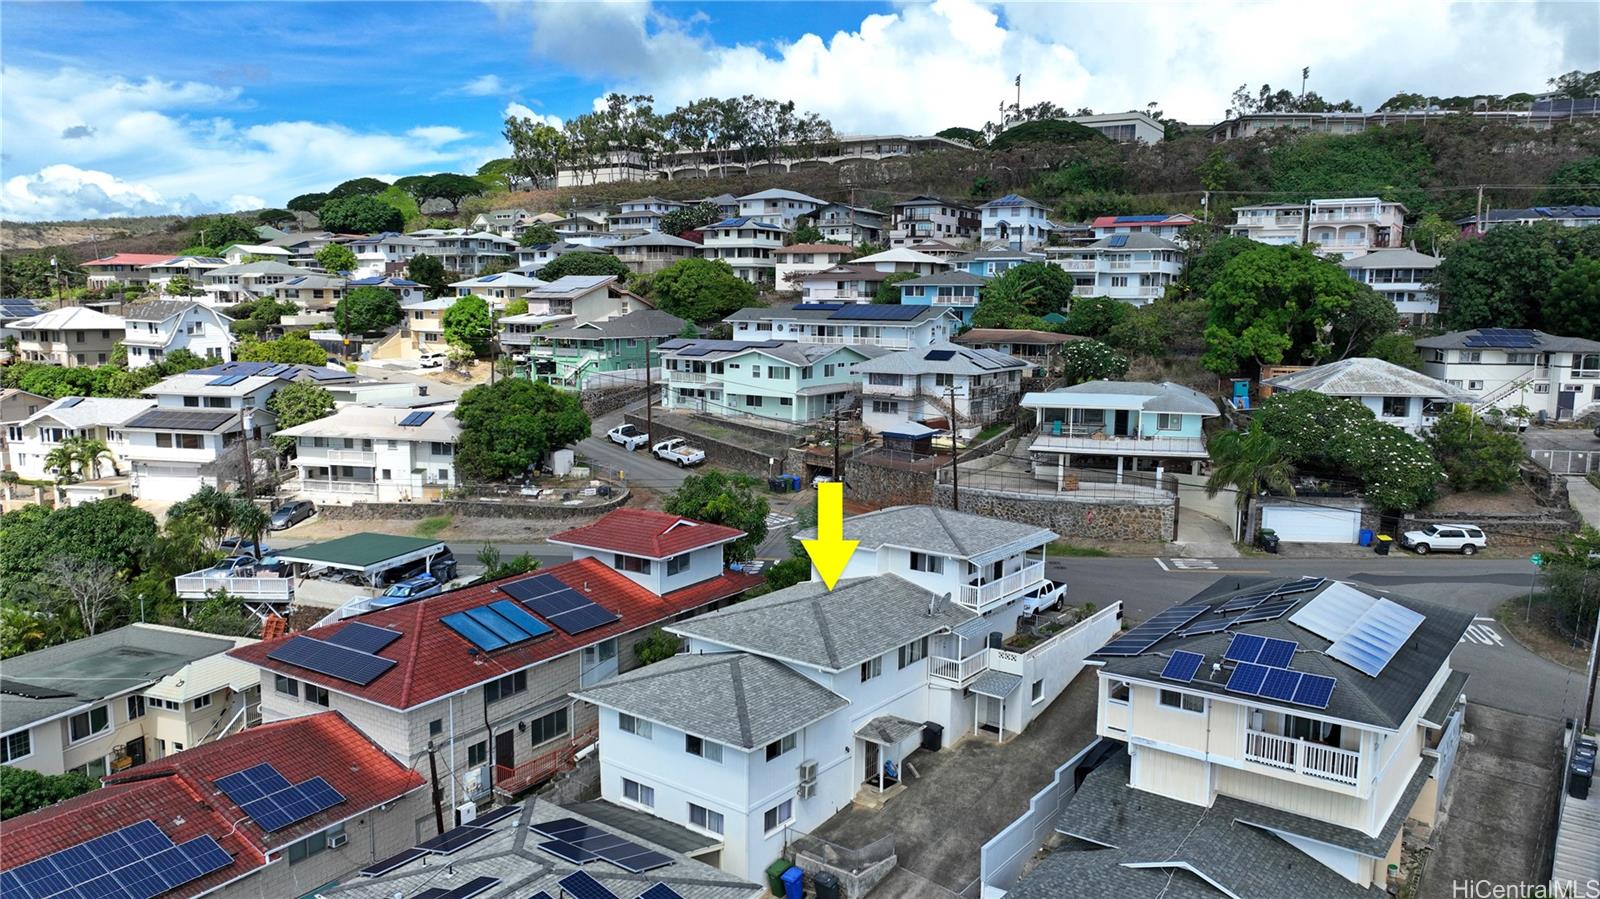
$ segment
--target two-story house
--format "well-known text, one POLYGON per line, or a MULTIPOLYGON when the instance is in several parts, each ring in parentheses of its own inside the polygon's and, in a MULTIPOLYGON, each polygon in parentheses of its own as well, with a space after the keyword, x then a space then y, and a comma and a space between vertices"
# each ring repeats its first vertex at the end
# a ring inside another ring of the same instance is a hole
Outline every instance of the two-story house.
POLYGON ((934 345, 893 352, 855 365, 855 373, 866 376, 862 383, 862 425, 876 433, 910 422, 954 432, 959 439, 970 440, 978 431, 1013 411, 1020 395, 1022 375, 1032 369, 1032 364, 997 351, 947 344, 934 345))
POLYGON ((245 263, 231 264, 204 272, 202 288, 212 305, 229 305, 242 302, 252 302, 258 299, 271 296, 276 286, 292 279, 306 276, 306 270, 278 261, 256 261, 245 263))
POLYGON ((137 369, 161 362, 168 354, 183 349, 201 357, 221 361, 231 361, 234 342, 230 327, 233 319, 194 300, 178 299, 146 302, 130 307, 124 317, 125 329, 122 341, 127 352, 128 369, 137 369))
POLYGON ((822 234, 824 240, 855 246, 863 244, 880 244, 890 217, 886 214, 870 208, 852 206, 840 203, 829 203, 819 208, 812 217, 813 224, 822 234))
POLYGON ((1457 403, 1473 404, 1476 396, 1461 387, 1381 359, 1353 357, 1266 379, 1260 383, 1277 391, 1308 391, 1355 400, 1370 410, 1378 420, 1415 434, 1431 426, 1439 416, 1447 412, 1457 403))
POLYGON ((1455 220, 1454 224, 1461 227, 1462 236, 1472 236, 1501 225, 1525 225, 1550 222, 1565 227, 1586 227, 1600 224, 1600 206, 1590 205, 1569 205, 1485 210, 1481 217, 1476 215, 1468 216, 1455 220))
POLYGON ((130 253, 118 253, 82 263, 80 267, 86 271, 86 285, 93 290, 102 290, 114 286, 144 287, 151 283, 152 277, 147 266, 165 261, 170 257, 158 254, 130 253))
POLYGON ((800 277, 841 264, 854 255, 853 247, 829 243, 792 244, 773 251, 775 266, 775 286, 780 290, 798 290, 800 277))
POLYGON ((732 326, 732 338, 736 341, 786 341, 819 344, 869 345, 890 349, 903 349, 947 342, 956 328, 956 315, 947 308, 932 306, 905 306, 834 301, 830 302, 810 302, 742 309, 724 319, 732 326))
POLYGON ((302 321, 314 319, 323 322, 331 321, 333 311, 349 289, 349 281, 344 277, 319 274, 306 274, 290 278, 273 286, 272 295, 276 301, 294 305, 298 311, 296 316, 307 316, 302 321))
POLYGON ((470 231, 466 229, 425 229, 410 233, 422 246, 422 252, 437 257, 446 269, 472 276, 478 275, 492 262, 499 262, 516 256, 518 245, 515 240, 485 231, 470 231))
POLYGON ((668 213, 685 208, 685 204, 677 201, 650 196, 642 198, 622 201, 618 205, 618 211, 607 216, 607 224, 610 230, 624 232, 659 232, 661 220, 668 213))
POLYGON ((403 502, 436 500, 457 483, 454 459, 461 428, 454 415, 454 404, 422 408, 387 406, 345 406, 322 418, 278 431, 275 435, 295 440, 296 455, 290 462, 298 476, 291 486, 296 495, 323 505, 346 505, 356 502, 403 502))
POLYGON ((1201 462, 1208 458, 1203 430, 1204 419, 1221 415, 1215 401, 1194 389, 1170 382, 1091 381, 1069 387, 1026 394, 1019 405, 1036 410, 1038 429, 1029 448, 1037 472, 1077 464, 1083 467, 1114 467, 1120 476, 1126 467, 1138 472, 1145 463, 1158 472, 1179 465, 1198 475, 1201 462))
POLYGON ((410 259, 425 252, 430 247, 422 241, 409 235, 395 232, 384 232, 356 238, 345 244, 356 256, 358 264, 356 269, 350 274, 352 278, 381 277, 403 273, 410 259))
POLYGON ((1056 332, 1025 329, 995 329, 973 328, 962 332, 952 341, 957 344, 974 348, 994 350, 1025 361, 1041 372, 1052 373, 1062 369, 1061 355, 1065 344, 1086 338, 1056 332))
POLYGON ((701 250, 701 244, 677 236, 653 230, 612 244, 607 249, 632 272, 648 274, 666 268, 684 259, 699 257, 701 250))
POLYGON ((1182 273, 1185 255, 1182 247, 1170 240, 1147 233, 1136 232, 1129 234, 1113 234, 1085 246, 1057 247, 1049 251, 1050 258, 1073 276, 1075 296, 1111 297, 1137 306, 1146 305, 1163 296, 1168 285, 1178 280, 1182 273))
POLYGON ((233 244, 221 249, 221 255, 229 265, 239 265, 251 260, 258 261, 274 261, 289 265, 296 254, 288 248, 263 243, 261 244, 233 244))
MULTIPOLYGON (((67 396, 50 402, 21 420, 6 424, 9 470, 15 471, 20 477, 37 480, 48 480, 64 474, 47 463, 46 457, 65 442, 77 438, 97 440, 106 445, 108 455, 101 459, 102 474, 119 475, 127 472, 127 438, 121 427, 130 419, 153 407, 154 401, 142 398, 133 399, 67 396)), ((85 477, 93 477, 93 467, 89 473, 79 473, 85 477)))
POLYGON ((1489 329, 1452 332, 1415 341, 1423 359, 1423 372, 1475 396, 1474 409, 1526 407, 1532 415, 1557 420, 1573 420, 1600 405, 1600 340, 1559 336, 1531 329, 1489 329))
POLYGON ((872 266, 853 262, 839 264, 796 276, 793 281, 799 288, 802 302, 839 302, 855 304, 873 302, 879 288, 888 274, 872 266))
POLYGON ((729 264, 742 279, 755 283, 773 283, 775 276, 775 254, 782 249, 789 230, 781 225, 741 216, 725 219, 702 228, 704 239, 702 254, 706 259, 719 259, 729 264))
POLYGON ((16 455, 22 436, 24 422, 53 401, 48 397, 15 388, 0 388, 0 470, 16 471, 16 455))
MULTIPOLYGON (((590 384, 607 380, 611 372, 630 372, 643 381, 645 369, 653 365, 652 346, 678 336, 688 322, 656 309, 638 309, 613 318, 556 327, 535 333, 528 351, 531 377, 559 386, 582 390, 590 384)), ((614 375, 611 379, 624 378, 632 375, 614 375)))
POLYGON ((607 230, 604 211, 598 210, 591 214, 575 213, 551 223, 553 230, 564 240, 582 245, 599 248, 621 239, 622 234, 613 234, 607 230))
POLYGON ((48 774, 76 771, 97 778, 209 742, 254 723, 258 699, 254 669, 223 654, 255 641, 144 623, 137 623, 6 659, 6 678, 0 690, 0 763, 48 774))
POLYGON ((1175 214, 1129 215, 1112 215, 1095 217, 1090 224, 1095 239, 1102 239, 1118 234, 1147 234, 1170 241, 1177 240, 1184 230, 1199 221, 1192 216, 1179 213, 1175 214))
POLYGON ((1431 273, 1440 263, 1440 258, 1405 247, 1381 249, 1343 260, 1338 264, 1354 279, 1367 285, 1393 303, 1403 324, 1424 325, 1431 323, 1438 315, 1438 298, 1430 283, 1431 273))
POLYGON ((399 302, 403 304, 414 299, 421 299, 425 294, 425 289, 420 283, 400 276, 391 275, 382 277, 374 276, 350 279, 347 283, 347 288, 352 289, 364 287, 380 287, 394 294, 399 302))
POLYGON ((828 205, 827 201, 789 190, 773 188, 737 197, 739 208, 737 217, 776 226, 791 232, 799 219, 813 216, 821 208, 828 205))
MULTIPOLYGON (((441 296, 433 299, 415 299, 402 303, 400 328, 403 342, 412 349, 420 351, 445 351, 446 345, 443 334, 442 316, 455 302, 457 298, 441 296)), ((502 317, 498 320, 504 326, 507 319, 512 317, 502 317)))
POLYGON ((63 306, 43 313, 9 322, 7 329, 17 334, 16 356, 24 361, 45 362, 66 367, 89 367, 107 364, 116 343, 123 339, 125 324, 121 317, 110 315, 82 306, 63 306))
POLYGON ((647 510, 618 509, 589 525, 554 535, 577 554, 573 561, 409 602, 236 650, 234 656, 260 668, 263 719, 269 722, 334 710, 361 724, 363 732, 408 767, 426 773, 436 766, 445 804, 451 808, 487 800, 495 790, 512 796, 571 766, 574 753, 595 741, 595 711, 567 694, 638 665, 633 646, 667 621, 727 602, 761 581, 760 577, 726 569, 724 547, 744 534, 738 530, 647 510), (352 662, 328 674, 325 659, 333 654, 352 662))
POLYGON ((960 269, 919 276, 900 282, 901 304, 913 306, 930 306, 948 309, 958 316, 963 325, 969 323, 980 299, 981 289, 988 279, 960 269))
POLYGON ((662 372, 662 408, 688 410, 729 417, 752 416, 787 423, 802 423, 816 420, 845 404, 860 388, 860 378, 853 373, 854 365, 887 352, 871 345, 819 345, 780 340, 763 341, 676 339, 659 344, 662 372))
POLYGON ((7 850, 0 864, 0 880, 8 897, 59 895, 159 896, 174 899, 208 896, 229 899, 313 895, 381 859, 387 859, 437 833, 423 776, 400 765, 341 715, 326 714, 264 725, 106 778, 102 787, 7 821, 7 850))
POLYGON ((508 237, 513 237, 532 220, 532 214, 524 208, 504 208, 478 214, 471 220, 471 226, 474 230, 492 232, 508 237))
POLYGON ((528 312, 519 315, 501 316, 497 319, 499 344, 506 353, 526 353, 533 342, 535 334, 552 324, 567 326, 615 318, 642 309, 654 308, 649 301, 626 290, 617 277, 598 275, 567 275, 524 293, 529 306, 528 312))
POLYGON ((952 269, 987 278, 995 277, 1015 266, 1030 262, 1043 262, 1047 260, 1044 253, 1004 247, 990 247, 949 257, 945 260, 952 269))
POLYGON ((922 275, 945 271, 953 267, 945 259, 922 253, 910 247, 897 247, 852 260, 852 264, 869 266, 883 273, 905 272, 922 275))
POLYGON ((979 211, 972 206, 934 196, 919 196, 893 204, 893 227, 890 233, 890 247, 897 247, 923 240, 967 241, 977 236, 981 228, 979 211))
POLYGON ((476 295, 486 300, 492 309, 502 312, 512 300, 526 298, 536 289, 546 286, 548 282, 514 271, 499 272, 450 283, 450 287, 454 290, 457 297, 476 295))
POLYGON ((1386 202, 1376 197, 1363 198, 1313 199, 1308 205, 1306 242, 1314 245, 1318 255, 1325 256, 1339 255, 1346 259, 1362 255, 1377 249, 1401 246, 1406 208, 1398 202, 1386 202))
POLYGON ((1229 235, 1244 237, 1268 245, 1298 245, 1306 242, 1308 207, 1304 204, 1286 204, 1273 203, 1239 206, 1234 207, 1235 220, 1228 228, 1229 235))
POLYGON ((1241 584, 1233 578, 1125 632, 1099 650, 1097 734, 1117 748, 1095 764, 1066 801, 1054 829, 1070 838, 1038 863, 1008 895, 1032 899, 1098 895, 1153 895, 1179 878, 1185 895, 1199 897, 1374 896, 1394 886, 1388 875, 1410 843, 1408 821, 1435 826, 1462 734, 1467 676, 1452 669, 1449 658, 1472 619, 1471 612, 1318 578, 1241 584))
POLYGON ((1015 194, 1008 194, 980 206, 981 218, 980 240, 985 244, 997 242, 1016 249, 1031 249, 1045 245, 1055 226, 1048 218, 1049 210, 1045 205, 1015 194))
POLYGON ((571 252, 606 253, 606 249, 584 245, 564 240, 553 243, 518 246, 516 255, 519 273, 536 276, 543 267, 561 255, 571 252))
POLYGON ((198 293, 205 272, 225 266, 227 262, 221 257, 197 256, 190 255, 171 257, 141 266, 147 272, 149 285, 162 294, 170 293, 166 288, 173 278, 181 276, 188 279, 192 288, 198 293))

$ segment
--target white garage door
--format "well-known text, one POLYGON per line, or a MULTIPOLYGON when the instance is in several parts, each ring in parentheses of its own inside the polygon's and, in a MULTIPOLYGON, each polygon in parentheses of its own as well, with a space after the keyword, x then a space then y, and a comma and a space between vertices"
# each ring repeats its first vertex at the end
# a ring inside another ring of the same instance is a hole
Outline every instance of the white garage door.
POLYGON ((1360 523, 1360 510, 1352 509, 1300 506, 1292 507, 1268 506, 1263 509, 1262 527, 1274 530, 1282 542, 1352 544, 1357 543, 1360 523))

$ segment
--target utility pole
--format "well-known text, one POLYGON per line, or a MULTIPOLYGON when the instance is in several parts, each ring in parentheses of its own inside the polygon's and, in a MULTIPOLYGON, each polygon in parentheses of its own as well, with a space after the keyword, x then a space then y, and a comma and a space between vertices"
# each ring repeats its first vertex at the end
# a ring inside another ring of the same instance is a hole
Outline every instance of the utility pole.
POLYGON ((647 336, 644 341, 646 369, 646 382, 645 405, 646 428, 645 432, 647 439, 645 446, 647 451, 653 449, 653 417, 652 412, 653 394, 651 338, 647 336))
POLYGON ((1300 94, 1301 99, 1304 99, 1306 92, 1306 86, 1309 75, 1309 66, 1307 66, 1302 68, 1302 86, 1300 94))
POLYGON ((951 466, 952 474, 952 510, 959 512, 959 451, 957 445, 957 430, 955 396, 955 388, 953 383, 948 389, 950 406, 948 423, 950 427, 951 437, 952 462, 951 466))
POLYGON ((840 410, 836 407, 833 413, 833 477, 841 483, 844 481, 841 463, 840 430, 840 410))
POLYGON ((437 833, 442 835, 445 831, 442 801, 442 790, 439 781, 434 744, 430 741, 427 748, 429 758, 432 802, 436 820, 437 833))
POLYGON ((1016 93, 1016 109, 1019 121, 1021 117, 1021 100, 1020 102, 1021 92, 1022 76, 1019 72, 1015 79, 1016 93))
POLYGON ((1483 184, 1477 185, 1475 213, 1475 230, 1476 234, 1481 236, 1483 233, 1483 217, 1484 213, 1483 194, 1483 184))
POLYGON ((253 423, 253 417, 249 415, 247 409, 241 408, 240 414, 241 432, 241 444, 242 466, 241 483, 246 501, 254 502, 253 467, 249 451, 250 428, 253 423))

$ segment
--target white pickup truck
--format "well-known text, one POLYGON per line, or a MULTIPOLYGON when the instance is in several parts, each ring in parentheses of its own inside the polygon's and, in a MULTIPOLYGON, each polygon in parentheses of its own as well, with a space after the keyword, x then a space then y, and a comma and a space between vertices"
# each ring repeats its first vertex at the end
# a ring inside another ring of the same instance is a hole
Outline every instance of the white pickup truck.
POLYGON ((663 461, 673 462, 682 467, 697 465, 705 461, 705 455, 704 451, 689 444, 684 438, 675 437, 654 444, 651 449, 652 455, 663 461))

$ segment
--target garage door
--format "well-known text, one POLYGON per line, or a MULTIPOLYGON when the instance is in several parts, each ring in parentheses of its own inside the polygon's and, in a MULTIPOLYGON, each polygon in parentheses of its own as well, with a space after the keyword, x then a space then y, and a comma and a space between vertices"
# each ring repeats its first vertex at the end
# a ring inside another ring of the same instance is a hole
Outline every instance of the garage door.
POLYGON ((1296 507, 1268 506, 1263 509, 1262 527, 1274 530, 1283 542, 1353 544, 1357 542, 1360 523, 1360 509, 1350 509, 1300 506, 1296 507))

